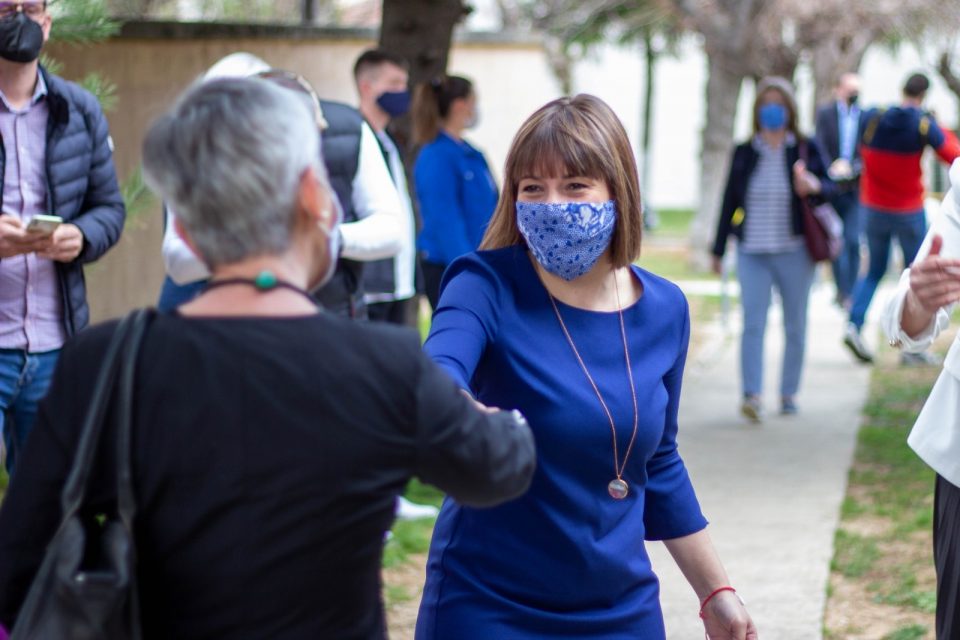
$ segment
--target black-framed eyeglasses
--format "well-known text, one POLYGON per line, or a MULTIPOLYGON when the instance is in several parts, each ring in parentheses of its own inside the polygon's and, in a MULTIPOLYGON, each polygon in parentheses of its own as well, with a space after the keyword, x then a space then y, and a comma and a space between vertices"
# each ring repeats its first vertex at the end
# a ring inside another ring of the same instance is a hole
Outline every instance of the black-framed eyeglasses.
POLYGON ((0 20, 2 20, 14 17, 19 12, 21 12, 30 18, 35 19, 40 18, 45 13, 47 6, 47 2, 42 0, 32 1, 6 1, 0 0, 0 20))
POLYGON ((254 77, 265 79, 285 88, 307 95, 310 99, 313 106, 314 114, 318 128, 322 131, 329 126, 323 116, 319 97, 312 85, 302 76, 291 72, 279 69, 270 69, 257 73, 254 77))

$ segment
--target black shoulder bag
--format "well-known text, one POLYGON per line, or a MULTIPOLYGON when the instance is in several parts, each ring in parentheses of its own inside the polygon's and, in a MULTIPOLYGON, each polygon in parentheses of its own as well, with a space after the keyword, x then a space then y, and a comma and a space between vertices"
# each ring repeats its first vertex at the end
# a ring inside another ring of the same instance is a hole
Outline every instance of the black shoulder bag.
POLYGON ((85 418, 74 461, 61 496, 62 522, 47 548, 43 562, 33 581, 12 633, 11 640, 48 640, 58 638, 76 640, 139 640, 141 633, 136 576, 136 559, 132 526, 136 508, 132 484, 131 459, 131 439, 134 375, 139 348, 152 314, 151 309, 131 312, 120 324, 110 342, 95 384, 94 392, 85 418), (93 530, 85 526, 80 514, 99 441, 113 402, 117 423, 117 518, 109 519, 93 530))

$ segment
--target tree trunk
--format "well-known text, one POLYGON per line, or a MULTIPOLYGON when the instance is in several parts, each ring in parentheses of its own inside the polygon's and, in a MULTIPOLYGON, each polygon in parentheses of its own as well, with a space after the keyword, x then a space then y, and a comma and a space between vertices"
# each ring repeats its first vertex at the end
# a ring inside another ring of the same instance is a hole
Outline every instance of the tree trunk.
POLYGON ((315 24, 319 13, 317 5, 318 5, 318 0, 300 0, 301 10, 301 20, 302 24, 309 25, 315 24))
POLYGON ((823 41, 817 46, 811 48, 811 64, 815 85, 815 106, 828 102, 832 99, 832 91, 840 74, 848 72, 857 72, 867 50, 875 38, 872 34, 865 31, 842 41, 823 41))
MULTIPOLYGON (((410 65, 410 86, 414 87, 421 82, 426 82, 446 71, 454 26, 470 11, 462 0, 384 0, 379 44, 381 48, 406 58, 410 65)), ((391 122, 391 131, 401 145, 409 146, 409 117, 404 117, 391 122)))
POLYGON ((952 57, 948 51, 944 51, 941 55, 938 62, 938 71, 950 90, 954 93, 956 97, 960 100, 960 76, 953 71, 952 57))
POLYGON ((652 142, 653 102, 654 94, 656 65, 658 54, 653 48, 652 39, 652 28, 646 27, 643 35, 645 59, 645 76, 644 99, 642 123, 641 176, 641 187, 643 198, 646 203, 645 210, 649 211, 650 173, 652 142))
POLYGON ((543 41, 543 48, 549 65, 560 86, 562 95, 571 95, 573 91, 572 73, 574 62, 567 45, 560 37, 546 34, 543 41))
POLYGON ((724 64, 718 52, 708 53, 708 77, 706 93, 707 116, 702 134, 701 169, 699 193, 700 197, 699 208, 691 226, 690 236, 692 264, 697 268, 706 269, 709 264, 709 248, 714 236, 732 149, 735 118, 743 77, 737 73, 728 70, 735 65, 724 64))

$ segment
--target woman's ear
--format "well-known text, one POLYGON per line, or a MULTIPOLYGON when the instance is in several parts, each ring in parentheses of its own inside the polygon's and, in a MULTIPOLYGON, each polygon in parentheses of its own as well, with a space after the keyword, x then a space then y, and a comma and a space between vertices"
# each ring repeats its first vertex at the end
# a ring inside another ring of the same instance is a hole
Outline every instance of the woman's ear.
POLYGON ((300 180, 298 201, 301 214, 307 218, 306 222, 311 225, 319 223, 325 230, 329 230, 333 224, 332 204, 327 190, 323 187, 313 167, 308 167, 303 173, 300 180))

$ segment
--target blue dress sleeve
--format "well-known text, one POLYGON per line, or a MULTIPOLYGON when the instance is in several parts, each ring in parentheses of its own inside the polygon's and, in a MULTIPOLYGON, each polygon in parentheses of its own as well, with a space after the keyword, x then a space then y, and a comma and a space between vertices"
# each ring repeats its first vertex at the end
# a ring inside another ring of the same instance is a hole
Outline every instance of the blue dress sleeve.
POLYGON ((686 469, 677 449, 678 415, 682 378, 688 349, 690 330, 689 309, 685 299, 681 297, 683 308, 683 324, 677 358, 663 379, 668 396, 663 435, 656 451, 647 464, 648 479, 645 496, 644 524, 647 540, 660 540, 677 538, 692 534, 706 527, 707 522, 702 513, 686 469))
POLYGON ((429 260, 441 264, 449 264, 454 258, 473 251, 477 245, 471 244, 466 217, 460 202, 461 179, 454 159, 435 146, 428 146, 423 149, 415 164, 414 175, 417 196, 424 229, 431 242, 426 248, 429 260))
POLYGON ((425 352, 454 379, 461 388, 470 391, 472 378, 485 349, 495 339, 499 323, 500 303, 502 284, 498 275, 475 251, 456 260, 448 268, 443 277, 438 306, 434 314, 430 333, 424 345, 425 352))

